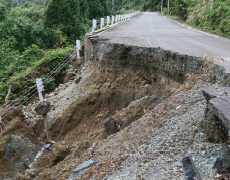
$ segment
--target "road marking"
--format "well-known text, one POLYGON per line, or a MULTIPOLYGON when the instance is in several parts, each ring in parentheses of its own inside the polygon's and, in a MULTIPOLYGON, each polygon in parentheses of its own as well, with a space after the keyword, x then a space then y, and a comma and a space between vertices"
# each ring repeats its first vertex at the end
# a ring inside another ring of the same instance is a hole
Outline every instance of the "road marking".
POLYGON ((215 37, 216 38, 222 38, 227 39, 227 38, 216 35, 202 31, 203 30, 199 30, 190 26, 186 24, 182 24, 179 22, 175 20, 169 18, 162 15, 160 15, 167 19, 173 21, 182 26, 188 28, 186 29, 190 29, 204 34, 215 37))

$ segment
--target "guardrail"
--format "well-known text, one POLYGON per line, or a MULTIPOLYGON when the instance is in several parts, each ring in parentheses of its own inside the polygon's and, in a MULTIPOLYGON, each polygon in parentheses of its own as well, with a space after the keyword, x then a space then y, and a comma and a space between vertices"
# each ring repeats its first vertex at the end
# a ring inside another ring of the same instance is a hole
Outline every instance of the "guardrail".
MULTIPOLYGON (((137 12, 126 14, 111 16, 112 17, 108 16, 105 18, 103 18, 103 16, 100 20, 100 30, 102 30, 105 25, 105 20, 106 18, 106 26, 108 27, 110 25, 114 25, 121 22, 125 21, 133 17, 134 16, 138 15, 140 13, 138 10, 137 12)), ((97 24, 97 20, 93 19, 92 24, 92 32, 96 32, 94 31, 96 30, 98 26, 97 24)))

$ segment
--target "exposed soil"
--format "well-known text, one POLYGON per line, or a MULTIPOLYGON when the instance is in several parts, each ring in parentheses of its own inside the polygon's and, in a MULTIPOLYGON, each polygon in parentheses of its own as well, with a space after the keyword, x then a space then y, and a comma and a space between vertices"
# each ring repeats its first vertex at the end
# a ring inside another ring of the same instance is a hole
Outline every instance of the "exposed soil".
MULTIPOLYGON (((78 145, 86 140, 88 140, 91 146, 94 142, 105 139, 108 135, 105 130, 104 125, 105 120, 127 106, 132 101, 138 100, 145 96, 149 96, 153 95, 159 97, 163 97, 168 95, 177 89, 181 84, 154 75, 142 68, 133 70, 128 69, 120 71, 116 70, 105 69, 95 64, 87 64, 83 69, 82 78, 78 84, 75 83, 75 80, 67 82, 66 84, 60 86, 58 93, 54 93, 51 97, 46 98, 46 100, 51 101, 53 108, 48 114, 49 118, 52 141, 65 143, 68 146, 78 145), (95 89, 90 88, 93 84, 97 85, 95 89)), ((2 133, 2 136, 11 135, 23 135, 31 140, 35 145, 38 141, 44 143, 45 137, 44 127, 40 116, 36 116, 34 108, 38 102, 31 102, 28 106, 29 112, 35 114, 34 119, 29 120, 22 116, 20 118, 16 118, 17 114, 9 119, 9 123, 6 123, 6 127, 2 133)), ((1 174, 1 177, 7 177, 13 173, 14 174, 15 169, 5 169, 7 166, 7 160, 4 164, 5 159, 3 156, 1 169, 5 172, 1 174)), ((56 159, 52 164, 57 164, 60 160, 56 159)), ((6 144, 9 141, 2 141, 2 144, 6 144)))
MULTIPOLYGON (((66 77, 62 77, 66 83, 59 85, 55 92, 45 95, 46 101, 50 102, 52 107, 48 115, 52 140, 55 141, 52 152, 43 156, 31 170, 23 166, 23 161, 26 157, 24 151, 28 155, 32 154, 33 147, 38 143, 45 144, 46 135, 44 129, 42 118, 35 113, 34 109, 39 102, 30 102, 26 108, 12 116, 5 121, 6 126, 0 135, 0 178, 21 179, 64 179, 112 179, 184 179, 183 171, 180 161, 184 156, 193 155, 199 158, 196 162, 202 170, 202 176, 208 179, 213 178, 213 173, 207 173, 210 167, 211 160, 217 156, 210 153, 216 150, 222 154, 222 145, 208 143, 205 139, 207 138, 201 127, 206 107, 206 103, 202 93, 202 88, 212 84, 210 65, 196 60, 194 67, 198 73, 187 74, 194 71, 188 64, 181 72, 180 66, 184 68, 184 63, 190 63, 189 59, 183 58, 183 63, 179 64, 177 74, 173 78, 173 62, 166 61, 162 71, 161 63, 156 63, 158 68, 148 66, 148 63, 142 65, 123 63, 127 60, 124 56, 121 63, 107 51, 106 57, 110 57, 115 60, 112 65, 104 59, 96 60, 86 63, 82 67, 82 73, 81 78, 75 75, 78 71, 72 65, 66 77), (92 159, 97 164, 74 175, 73 171, 78 165, 92 159), (199 69, 200 64, 203 69, 199 69), (16 144, 18 148, 12 144, 16 144)), ((167 52, 167 61, 171 54, 167 52)), ((139 63, 138 57, 135 61, 139 63)), ((164 61, 163 55, 161 61, 164 61)))

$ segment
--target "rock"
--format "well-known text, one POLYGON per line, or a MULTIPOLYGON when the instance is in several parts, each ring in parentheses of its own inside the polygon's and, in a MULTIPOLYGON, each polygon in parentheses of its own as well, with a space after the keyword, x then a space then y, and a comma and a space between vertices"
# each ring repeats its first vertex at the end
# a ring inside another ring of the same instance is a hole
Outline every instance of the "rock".
POLYGON ((90 160, 88 161, 87 161, 79 165, 73 170, 73 174, 76 174, 82 170, 90 167, 96 164, 98 162, 96 161, 97 162, 90 160))
POLYGON ((118 121, 116 121, 116 120, 112 118, 108 118, 104 124, 105 130, 108 136, 109 135, 113 134, 119 131, 120 130, 118 121))
POLYGON ((49 102, 42 102, 44 103, 40 103, 35 107, 35 111, 36 111, 38 115, 43 115, 43 116, 47 114, 51 109, 51 106, 49 102))
POLYGON ((12 135, 12 139, 8 142, 5 142, 4 145, 4 154, 3 158, 5 159, 5 166, 10 166, 11 170, 14 172, 21 172, 25 170, 26 168, 24 164, 24 162, 29 156, 32 152, 33 147, 34 149, 34 144, 26 137, 22 135, 12 135))
POLYGON ((58 88, 60 90, 64 90, 65 88, 65 84, 60 84, 58 88))
POLYGON ((77 85, 79 83, 82 78, 81 76, 77 78, 75 82, 77 85))
POLYGON ((86 140, 82 142, 77 146, 76 150, 75 148, 72 154, 73 158, 79 157, 84 152, 90 147, 90 141, 86 140))
POLYGON ((72 82, 75 78, 75 76, 72 76, 70 79, 72 82))
POLYGON ((73 73, 67 73, 64 78, 64 83, 66 83, 70 80, 73 75, 73 73))
POLYGON ((61 143, 57 143, 53 145, 52 150, 52 156, 55 156, 53 157, 56 161, 60 161, 63 160, 69 153, 70 155, 70 150, 69 146, 65 145, 67 144, 61 143))
POLYGON ((42 147, 43 146, 39 143, 40 144, 37 144, 33 150, 32 156, 31 154, 24 162, 25 165, 29 168, 32 163, 33 163, 36 156, 41 149, 42 147))
POLYGON ((117 88, 117 84, 116 83, 112 83, 111 85, 111 89, 116 89, 117 88))
POLYGON ((215 98, 221 95, 221 96, 225 95, 226 96, 230 95, 230 87, 220 87, 216 88, 212 86, 208 87, 207 87, 203 89, 203 94, 207 101, 208 101, 213 98, 215 98))
POLYGON ((214 98, 209 101, 208 106, 209 110, 211 110, 222 122, 224 126, 230 129, 230 110, 229 112, 230 106, 230 96, 226 96, 222 98, 214 98))
POLYGON ((25 176, 20 173, 16 173, 12 179, 15 180, 25 180, 25 176))
POLYGON ((222 168, 223 168, 223 159, 222 161, 221 157, 217 157, 217 158, 212 168, 215 169, 216 169, 216 173, 220 173, 222 168))
POLYGON ((156 170, 152 172, 151 173, 147 178, 146 180, 156 180, 161 179, 160 172, 159 170, 156 170))
POLYGON ((148 155, 147 154, 146 158, 149 159, 153 160, 159 157, 161 155, 156 153, 152 153, 148 155))
POLYGON ((76 60, 76 64, 77 66, 81 66, 84 62, 84 58, 82 57, 77 57, 76 60))
POLYGON ((52 145, 54 144, 50 143, 47 143, 47 144, 43 146, 40 144, 36 145, 31 156, 30 156, 24 161, 25 165, 29 168, 33 168, 38 161, 45 155, 51 153, 52 149, 52 145))
POLYGON ((110 180, 123 178, 121 179, 128 179, 135 178, 136 176, 133 172, 137 169, 139 165, 137 165, 130 167, 126 168, 122 171, 116 174, 110 178, 108 179, 110 180))
POLYGON ((30 125, 33 129, 36 134, 41 135, 42 134, 44 129, 44 125, 43 118, 42 117, 38 117, 32 122, 34 123, 30 125))
POLYGON ((184 157, 182 160, 183 167, 186 177, 187 180, 192 180, 196 179, 198 180, 202 180, 202 179, 199 173, 192 160, 190 157, 184 157))
POLYGON ((39 173, 38 172, 36 169, 27 169, 25 173, 26 176, 30 176, 32 178, 36 177, 36 175, 37 177, 39 173))
POLYGON ((145 112, 146 109, 150 109, 151 105, 155 103, 157 99, 157 97, 150 96, 146 96, 138 100, 131 102, 127 107, 122 109, 122 110, 118 112, 114 115, 111 117, 120 123, 120 125, 121 129, 122 129, 128 126, 128 125, 142 117, 142 116, 145 112))

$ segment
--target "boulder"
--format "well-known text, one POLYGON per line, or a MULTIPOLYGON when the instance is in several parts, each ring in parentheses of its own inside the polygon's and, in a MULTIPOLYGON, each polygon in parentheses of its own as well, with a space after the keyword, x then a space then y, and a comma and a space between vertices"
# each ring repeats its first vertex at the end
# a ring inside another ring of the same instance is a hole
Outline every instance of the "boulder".
POLYGON ((112 118, 108 118, 105 122, 104 124, 105 130, 107 135, 110 135, 115 133, 119 131, 120 129, 118 121, 116 121, 116 120, 112 118))
POLYGON ((55 143, 52 148, 52 155, 54 160, 56 161, 60 161, 64 160, 65 157, 69 154, 70 154, 70 147, 67 145, 63 143, 55 143))
POLYGON ((150 109, 153 104, 157 101, 157 97, 155 96, 146 96, 138 100, 131 102, 127 107, 122 109, 122 110, 118 112, 114 115, 112 117, 115 121, 119 122, 121 129, 125 128, 133 122, 137 120, 142 117, 146 110, 150 109))
POLYGON ((73 150, 72 154, 73 158, 79 157, 81 155, 90 147, 90 141, 86 140, 82 142, 73 150))

